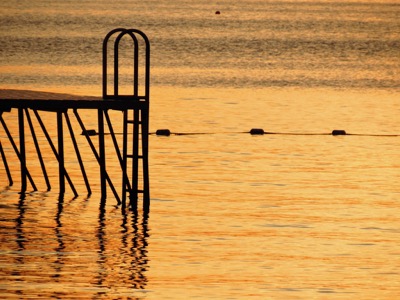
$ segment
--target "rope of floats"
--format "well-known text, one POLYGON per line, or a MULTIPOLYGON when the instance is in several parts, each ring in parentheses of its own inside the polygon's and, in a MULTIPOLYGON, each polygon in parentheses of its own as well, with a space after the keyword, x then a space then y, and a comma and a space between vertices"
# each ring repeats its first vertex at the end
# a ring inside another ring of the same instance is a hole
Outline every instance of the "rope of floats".
POLYGON ((265 131, 261 128, 253 128, 249 131, 237 132, 191 132, 193 133, 188 132, 184 133, 180 132, 172 132, 168 129, 159 129, 155 132, 149 133, 151 135, 161 136, 180 135, 200 135, 223 134, 239 134, 262 135, 304 135, 302 136, 311 135, 317 135, 319 136, 324 135, 341 136, 345 135, 358 136, 367 136, 390 137, 396 137, 400 136, 400 135, 396 134, 366 134, 348 133, 344 130, 333 130, 329 133, 302 133, 280 132, 271 132, 265 131))
MULTIPOLYGON (((159 129, 154 132, 150 132, 149 135, 164 136, 169 136, 174 135, 178 136, 189 135, 202 135, 225 134, 239 134, 262 135, 286 135, 309 136, 321 136, 325 135, 340 136, 359 136, 382 137, 399 137, 400 134, 366 134, 352 133, 348 133, 344 130, 333 130, 329 133, 305 133, 283 132, 273 132, 265 131, 261 128, 253 128, 249 131, 229 132, 172 132, 168 129, 159 129)), ((82 131, 82 135, 94 136, 99 134, 93 129, 82 131)), ((110 133, 104 133, 106 135, 110 133)), ((113 134, 119 134, 118 132, 113 134)))

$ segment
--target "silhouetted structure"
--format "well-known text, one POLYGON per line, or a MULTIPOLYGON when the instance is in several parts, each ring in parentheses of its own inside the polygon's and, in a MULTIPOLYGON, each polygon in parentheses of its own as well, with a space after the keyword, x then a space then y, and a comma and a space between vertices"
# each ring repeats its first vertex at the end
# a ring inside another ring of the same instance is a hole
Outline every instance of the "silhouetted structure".
MULTIPOLYGON (((136 207, 139 194, 143 194, 143 207, 145 211, 149 211, 150 200, 149 189, 148 149, 149 121, 150 65, 150 44, 146 35, 141 30, 118 28, 109 32, 105 37, 103 43, 103 99, 93 97, 70 99, 0 99, 0 121, 11 144, 20 162, 21 182, 21 191, 26 192, 28 179, 33 189, 38 190, 26 165, 25 120, 29 126, 48 190, 51 188, 45 165, 29 112, 33 112, 58 162, 59 168, 59 193, 65 193, 65 178, 76 197, 78 194, 65 167, 64 138, 64 120, 67 125, 88 193, 91 194, 91 189, 68 113, 71 108, 79 124, 100 167, 100 176, 102 200, 106 200, 107 184, 111 189, 118 203, 125 206, 128 194, 131 206, 136 207), (120 94, 119 87, 119 54, 120 40, 125 37, 131 38, 133 45, 133 76, 132 81, 133 89, 131 94, 120 94), (107 172, 106 164, 107 160, 104 134, 105 122, 107 123, 114 146, 121 166, 122 186, 121 198, 117 192, 111 179, 107 172), (87 130, 79 114, 79 109, 86 109, 97 110, 98 122, 98 151, 91 140, 92 130, 87 130), (57 120, 57 149, 53 143, 52 139, 40 117, 39 111, 55 112, 57 120), (18 109, 19 150, 8 127, 2 116, 4 112, 9 112, 13 109, 18 109), (108 112, 110 110, 123 111, 122 149, 119 145, 108 112), (111 77, 109 73, 108 56, 108 49, 113 37, 112 54, 113 60, 111 77), (109 94, 108 83, 112 78, 113 84, 113 91, 109 94), (139 47, 145 47, 144 51, 139 51, 139 47), (142 85, 139 90, 139 81, 142 85)), ((13 183, 3 148, 0 143, 1 156, 5 166, 10 186, 13 183)))

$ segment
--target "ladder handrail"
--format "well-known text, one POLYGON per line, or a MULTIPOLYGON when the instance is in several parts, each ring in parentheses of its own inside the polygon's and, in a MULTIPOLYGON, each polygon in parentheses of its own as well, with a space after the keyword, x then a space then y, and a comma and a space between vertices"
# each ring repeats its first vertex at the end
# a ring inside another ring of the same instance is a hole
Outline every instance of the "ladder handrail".
POLYGON ((139 80, 139 63, 138 40, 135 34, 140 35, 144 42, 146 47, 145 52, 145 72, 144 76, 145 82, 145 93, 143 97, 145 101, 149 101, 150 83, 150 43, 148 38, 142 31, 135 29, 116 28, 108 33, 105 37, 103 41, 103 98, 119 98, 118 79, 118 54, 119 42, 125 35, 129 35, 132 39, 134 44, 134 72, 133 85, 134 89, 132 97, 138 97, 143 98, 138 95, 139 80), (114 95, 109 95, 107 89, 107 72, 108 68, 107 55, 107 50, 108 43, 111 37, 118 32, 114 45, 114 95))

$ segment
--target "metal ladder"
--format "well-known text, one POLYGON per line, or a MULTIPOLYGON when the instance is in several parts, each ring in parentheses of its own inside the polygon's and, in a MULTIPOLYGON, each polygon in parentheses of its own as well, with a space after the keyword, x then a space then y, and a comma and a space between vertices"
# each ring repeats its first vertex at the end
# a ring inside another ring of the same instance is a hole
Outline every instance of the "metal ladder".
MULTIPOLYGON (((143 200, 143 210, 148 212, 150 205, 148 156, 149 132, 149 102, 150 80, 150 44, 146 35, 139 30, 135 29, 116 28, 108 33, 105 37, 103 43, 103 99, 107 100, 111 99, 117 101, 132 101, 135 103, 134 108, 129 107, 123 110, 123 128, 122 155, 117 143, 107 111, 99 112, 99 123, 103 123, 103 116, 107 117, 106 118, 120 163, 122 171, 122 205, 126 205, 127 194, 129 194, 129 204, 136 210, 139 194, 142 194, 143 200), (121 39, 126 36, 132 39, 133 45, 133 92, 127 95, 121 95, 119 89, 119 48, 121 39), (113 49, 113 69, 111 73, 113 76, 113 91, 109 94, 108 87, 108 45, 112 37, 114 42, 113 49), (144 89, 139 92, 139 82, 144 82, 144 89), (139 52, 139 46, 145 46, 145 52, 139 52)), ((104 153, 100 153, 100 172, 105 173, 105 164, 101 163, 105 155, 104 153)), ((105 195, 105 182, 102 182, 102 187, 105 195)), ((99 149, 104 149, 101 144, 99 149)), ((101 176, 103 181, 105 176, 101 176)))

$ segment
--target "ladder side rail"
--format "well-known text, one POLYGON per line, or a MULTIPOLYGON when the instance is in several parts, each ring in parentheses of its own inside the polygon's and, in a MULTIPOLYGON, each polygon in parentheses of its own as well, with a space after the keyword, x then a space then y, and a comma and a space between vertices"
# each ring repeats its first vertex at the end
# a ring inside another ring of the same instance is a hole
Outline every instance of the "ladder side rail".
POLYGON ((133 130, 132 151, 132 187, 133 193, 131 193, 131 206, 136 208, 137 202, 137 196, 139 188, 139 153, 139 111, 137 110, 133 110, 133 130))
POLYGON ((140 112, 141 134, 142 161, 143 183, 143 210, 148 213, 150 208, 150 197, 149 178, 148 155, 148 148, 149 140, 148 136, 149 132, 149 113, 150 91, 150 43, 148 38, 142 31, 135 29, 129 29, 129 31, 137 34, 141 36, 145 43, 145 91, 144 100, 146 103, 145 108, 140 112))
POLYGON ((118 81, 119 71, 119 57, 118 53, 119 49, 119 44, 121 40, 125 35, 129 35, 132 39, 134 44, 134 59, 133 66, 134 70, 133 79, 133 95, 134 97, 138 96, 138 86, 139 70, 138 66, 139 58, 139 45, 138 40, 134 34, 127 30, 120 32, 115 41, 114 50, 114 95, 118 97, 119 79, 118 81))
POLYGON ((146 48, 145 51, 145 60, 146 58, 145 65, 145 93, 146 101, 149 101, 150 87, 150 42, 147 36, 141 31, 137 29, 129 29, 126 31, 139 34, 143 39, 145 43, 146 48))
MULTIPOLYGON (((121 31, 115 40, 114 47, 114 96, 119 99, 119 48, 121 39, 126 35, 128 35, 132 38, 134 50, 133 56, 133 97, 138 97, 138 84, 139 70, 138 66, 139 56, 139 44, 136 36, 131 33, 126 31, 121 31)), ((130 197, 131 199, 133 194, 137 194, 137 186, 138 177, 137 175, 132 177, 132 182, 131 184, 128 177, 127 168, 128 166, 127 161, 128 157, 127 148, 128 133, 127 122, 128 124, 127 115, 127 111, 124 111, 123 138, 122 161, 121 166, 123 174, 122 183, 122 202, 124 206, 126 202, 126 192, 129 191, 130 197)), ((138 159, 137 155, 132 157, 133 163, 138 159)), ((133 145, 137 145, 136 137, 134 137, 133 145)))
POLYGON ((109 40, 114 34, 118 32, 124 31, 127 29, 123 28, 116 28, 108 33, 105 37, 103 41, 103 61, 102 72, 103 94, 103 98, 108 98, 109 96, 107 90, 107 71, 108 67, 107 56, 107 49, 109 40))
POLYGON ((149 139, 148 130, 149 132, 148 123, 149 125, 148 116, 149 116, 148 112, 144 112, 142 109, 141 113, 142 131, 142 157, 143 155, 142 161, 143 183, 143 207, 144 211, 149 211, 150 203, 150 197, 149 176, 149 162, 148 151, 149 139))

